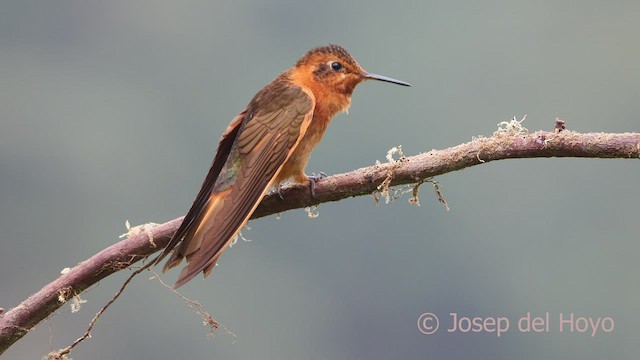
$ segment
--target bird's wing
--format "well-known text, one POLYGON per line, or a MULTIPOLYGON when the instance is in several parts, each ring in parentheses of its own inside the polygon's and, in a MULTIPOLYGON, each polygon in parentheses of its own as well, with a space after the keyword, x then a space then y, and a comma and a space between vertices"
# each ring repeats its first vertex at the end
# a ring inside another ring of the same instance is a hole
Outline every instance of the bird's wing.
POLYGON ((161 255, 155 260, 156 264, 169 254, 191 229, 195 231, 201 218, 202 212, 211 194, 218 176, 224 165, 230 152, 235 139, 241 124, 246 115, 248 106, 234 118, 221 137, 213 162, 200 190, 187 214, 184 218, 180 226, 173 236, 161 255))
POLYGON ((162 257, 173 249, 173 253, 165 266, 165 270, 178 265, 185 256, 188 264, 182 271, 174 287, 179 287, 202 271, 207 275, 211 272, 219 256, 244 225, 258 205, 274 179, 303 137, 312 119, 315 100, 311 92, 295 86, 266 87, 269 96, 263 96, 264 90, 255 97, 244 112, 236 117, 223 136, 213 163, 201 190, 185 219, 165 250, 162 257))

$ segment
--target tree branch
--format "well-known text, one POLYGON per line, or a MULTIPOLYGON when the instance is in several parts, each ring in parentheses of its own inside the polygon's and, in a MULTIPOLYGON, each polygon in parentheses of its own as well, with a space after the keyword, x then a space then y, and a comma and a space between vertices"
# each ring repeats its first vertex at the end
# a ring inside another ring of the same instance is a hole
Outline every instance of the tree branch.
MULTIPOLYGON (((273 194, 267 195, 251 218, 257 218, 293 209, 307 207, 326 202, 383 191, 390 186, 422 182, 428 178, 496 160, 522 158, 565 157, 640 159, 640 133, 580 133, 565 131, 559 126, 554 133, 542 131, 530 133, 513 121, 488 138, 481 137, 470 142, 442 150, 435 150, 425 153, 355 170, 348 173, 334 175, 321 180, 316 185, 316 198, 311 197, 309 185, 291 185, 282 189, 284 200, 273 194)), ((4 314, 0 314, 0 355, 36 325, 68 301, 102 279, 162 249, 182 221, 181 217, 154 227, 138 227, 139 233, 132 232, 126 240, 118 242, 79 264, 4 314)))

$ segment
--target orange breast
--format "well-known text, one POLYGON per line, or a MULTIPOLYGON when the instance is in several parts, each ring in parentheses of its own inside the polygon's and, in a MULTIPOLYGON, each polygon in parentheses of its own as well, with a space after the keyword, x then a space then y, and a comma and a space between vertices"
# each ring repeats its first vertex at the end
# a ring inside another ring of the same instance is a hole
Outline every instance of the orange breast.
POLYGON ((302 183, 308 181, 308 179, 304 172, 310 155, 312 151, 319 142, 331 120, 331 118, 314 115, 305 135, 287 161, 276 178, 273 185, 277 186, 288 180, 292 180, 298 183, 302 183))

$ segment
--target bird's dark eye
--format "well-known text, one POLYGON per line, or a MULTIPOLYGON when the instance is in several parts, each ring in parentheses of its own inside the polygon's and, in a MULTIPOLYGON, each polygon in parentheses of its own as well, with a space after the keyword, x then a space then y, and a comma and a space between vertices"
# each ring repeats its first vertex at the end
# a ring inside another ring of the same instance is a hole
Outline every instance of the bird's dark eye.
POLYGON ((338 62, 333 62, 332 61, 331 66, 333 70, 338 71, 342 69, 342 65, 338 62))

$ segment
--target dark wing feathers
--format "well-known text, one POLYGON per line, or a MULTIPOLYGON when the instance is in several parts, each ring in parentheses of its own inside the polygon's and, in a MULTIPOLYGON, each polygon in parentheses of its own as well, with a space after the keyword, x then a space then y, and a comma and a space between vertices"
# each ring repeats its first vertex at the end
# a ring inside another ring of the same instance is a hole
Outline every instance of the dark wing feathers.
POLYGON ((185 255, 190 242, 195 237, 202 236, 202 242, 198 250, 187 256, 188 264, 183 270, 175 287, 182 285, 201 271, 210 272, 219 255, 247 221, 281 168, 302 138, 311 119, 314 105, 314 100, 310 94, 301 88, 275 81, 257 94, 249 105, 232 123, 224 133, 208 175, 187 216, 158 261, 175 249, 165 268, 176 266, 185 255))
MULTIPOLYGON (((247 107, 243 111, 234 118, 221 137, 215 156, 209 171, 191 207, 180 226, 162 253, 155 262, 158 263, 171 252, 180 241, 186 236, 192 236, 197 226, 198 221, 209 199, 212 190, 221 170, 226 162, 227 156, 231 150, 241 124, 247 113, 247 107)), ((166 264, 169 265, 171 261, 166 264)))
MULTIPOLYGON (((248 219, 275 177, 279 168, 283 165, 301 136, 301 127, 303 119, 309 114, 287 109, 279 114, 268 123, 273 127, 269 131, 263 132, 264 124, 259 125, 262 119, 259 115, 255 116, 253 121, 238 135, 237 144, 245 145, 236 147, 238 154, 244 154, 234 185, 220 194, 221 198, 212 213, 204 231, 201 248, 189 259, 189 263, 181 274, 176 286, 180 286, 201 271, 206 270, 211 263, 224 249, 248 219), (254 132, 261 135, 256 142, 252 136, 254 132), (289 131, 290 126, 297 130, 293 132, 289 131), (242 140, 251 140, 244 144, 242 140), (245 132, 248 136, 244 137, 245 132)), ((215 188, 212 196, 216 196, 215 188)))

